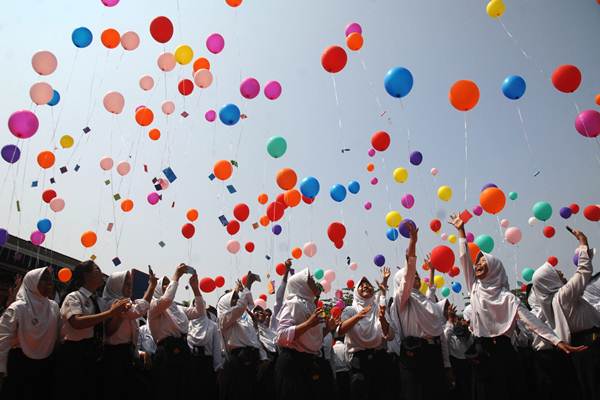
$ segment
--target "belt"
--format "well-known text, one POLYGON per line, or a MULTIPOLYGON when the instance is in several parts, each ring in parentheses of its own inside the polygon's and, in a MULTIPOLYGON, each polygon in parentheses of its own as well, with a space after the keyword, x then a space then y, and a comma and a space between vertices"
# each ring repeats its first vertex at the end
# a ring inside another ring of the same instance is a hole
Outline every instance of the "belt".
POLYGON ((600 338, 600 328, 594 327, 589 329, 572 334, 572 341, 575 345, 575 343, 592 343, 598 341, 600 338))
POLYGON ((181 341, 183 341, 185 344, 185 336, 176 337, 170 336, 169 336, 165 338, 160 340, 161 341, 157 342, 157 345, 166 345, 170 343, 175 344, 181 341))

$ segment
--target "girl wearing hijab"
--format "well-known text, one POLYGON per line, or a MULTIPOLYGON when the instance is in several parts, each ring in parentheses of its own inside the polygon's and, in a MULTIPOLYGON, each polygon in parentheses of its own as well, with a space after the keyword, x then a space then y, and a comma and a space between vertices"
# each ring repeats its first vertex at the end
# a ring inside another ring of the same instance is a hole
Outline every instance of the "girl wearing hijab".
POLYGON ((53 283, 50 269, 46 267, 32 270, 25 275, 14 302, 7 308, 0 320, 0 384, 4 378, 4 383, 0 385, 0 397, 4 399, 40 399, 47 397, 47 393, 53 393, 53 374, 54 364, 51 356, 55 347, 58 335, 59 308, 55 302, 47 298, 52 294, 53 283))
POLYGON ((156 382, 157 398, 166 399, 188 399, 191 392, 192 378, 190 374, 190 350, 186 341, 188 330, 189 321, 205 314, 205 304, 198 286, 198 279, 195 271, 191 276, 188 282, 195 296, 194 305, 187 308, 180 308, 174 301, 179 281, 183 274, 188 272, 190 267, 180 263, 170 281, 166 276, 162 278, 154 291, 148 314, 149 327, 157 345, 157 351, 155 355, 153 368, 156 382))
MULTIPOLYGON (((393 339, 394 333, 386 318, 385 293, 380 292, 375 297, 373 285, 364 276, 354 290, 353 301, 351 306, 344 308, 342 315, 342 322, 338 328, 338 335, 345 335, 345 343, 351 368, 350 373, 350 387, 351 399, 387 399, 391 394, 387 390, 390 386, 386 379, 389 375, 391 364, 387 352, 387 342, 393 339)), ((386 287, 389 276, 389 269, 386 269, 387 273, 384 277, 382 285, 386 287)))
MULTIPOLYGON (((105 330, 103 365, 105 387, 112 385, 111 390, 105 390, 104 399, 129 399, 140 390, 135 387, 134 358, 137 354, 136 347, 138 341, 139 329, 137 319, 145 315, 157 284, 157 279, 150 271, 148 286, 143 298, 134 301, 126 312, 119 314, 107 322, 105 330)), ((101 307, 104 311, 108 310, 114 303, 122 299, 130 299, 132 292, 132 277, 130 271, 121 271, 110 274, 105 285, 102 298, 101 307)))
POLYGON ((589 248, 587 237, 579 230, 570 230, 580 243, 576 253, 578 257, 578 266, 574 275, 567 281, 561 272, 546 263, 536 270, 533 276, 533 291, 540 310, 541 317, 555 330, 561 340, 575 346, 588 346, 590 350, 572 355, 572 359, 579 382, 581 394, 584 400, 600 398, 600 315, 593 306, 582 297, 586 287, 591 279, 593 271, 591 260, 594 252, 589 248))
POLYGON ((471 390, 471 369, 469 363, 466 359, 466 353, 473 343, 473 338, 468 328, 468 324, 462 317, 458 316, 454 305, 449 305, 446 314, 447 321, 444 330, 444 335, 448 344, 449 356, 455 379, 455 384, 450 393, 450 398, 458 400, 466 399, 470 398, 471 390))
POLYGON ((308 269, 304 269, 289 278, 286 291, 286 300, 278 315, 277 342, 280 347, 280 351, 275 368, 275 382, 276 398, 291 400, 331 400, 333 396, 333 376, 331 366, 320 355, 324 334, 334 329, 335 321, 331 318, 327 320, 321 307, 317 308, 315 301, 320 292, 308 269))
POLYGON ((531 313, 509 289, 508 279, 501 261, 492 255, 481 252, 477 255, 475 266, 473 266, 467 245, 464 223, 458 216, 452 215, 449 221, 459 231, 459 255, 467 288, 471 295, 472 317, 470 325, 475 338, 475 344, 478 354, 478 365, 473 371, 475 400, 486 400, 516 398, 521 395, 521 376, 517 354, 511 343, 511 338, 515 330, 517 318, 524 322, 529 330, 556 346, 565 353, 579 351, 586 348, 573 348, 558 337, 550 328, 531 313))
POLYGON ((68 376, 70 387, 66 391, 57 387, 57 395, 62 398, 82 400, 101 398, 102 384, 99 363, 102 353, 102 348, 104 337, 104 322, 110 318, 118 316, 129 308, 130 299, 122 299, 115 302, 105 311, 101 311, 98 302, 96 292, 103 284, 103 276, 99 267, 90 259, 76 266, 60 310, 62 321, 61 335, 63 342, 58 353, 58 367, 56 371, 56 380, 61 381, 68 376))

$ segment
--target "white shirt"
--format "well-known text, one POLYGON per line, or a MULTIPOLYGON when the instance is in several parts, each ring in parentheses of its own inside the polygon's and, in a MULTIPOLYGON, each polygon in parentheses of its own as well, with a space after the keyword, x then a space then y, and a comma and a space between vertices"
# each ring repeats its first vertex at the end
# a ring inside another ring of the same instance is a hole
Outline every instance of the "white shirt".
POLYGON ((143 351, 150 354, 154 354, 156 352, 157 348, 156 344, 150 332, 149 325, 145 324, 139 328, 138 346, 138 350, 143 351))
POLYGON ((276 332, 270 328, 266 326, 259 323, 258 326, 258 331, 259 339, 262 345, 265 350, 271 353, 277 353, 276 338, 276 332))
POLYGON ((95 309, 93 301, 90 298, 93 294, 83 286, 79 290, 71 292, 66 296, 60 309, 60 312, 62 320, 62 327, 61 336, 62 340, 75 341, 80 341, 86 339, 94 338, 94 326, 82 329, 76 329, 70 324, 69 320, 72 316, 81 315, 93 315, 100 311, 95 309))
POLYGON ((583 297, 586 301, 592 305, 596 310, 600 312, 600 275, 592 278, 590 283, 587 286, 584 292, 583 297))
POLYGON ((230 305, 231 299, 233 292, 226 294, 219 300, 218 311, 219 326, 225 342, 225 346, 228 351, 238 348, 245 347, 253 347, 261 350, 261 359, 265 359, 266 357, 260 343, 257 331, 254 326, 253 321, 246 311, 249 305, 253 304, 252 293, 245 287, 239 294, 239 298, 234 306, 230 305))
POLYGON ((460 359, 465 359, 465 354, 474 341, 474 337, 470 334, 468 338, 464 339, 459 338, 453 331, 454 325, 449 322, 447 322, 444 329, 444 335, 446 339, 448 346, 449 355, 455 358, 460 359))
MULTIPOLYGON (((371 325, 372 332, 376 332, 378 335, 378 342, 373 346, 367 346, 365 340, 361 336, 360 330, 357 328, 358 323, 345 333, 345 344, 348 353, 352 354, 363 350, 376 349, 374 350, 386 348, 386 342, 393 339, 394 335, 394 330, 390 328, 387 336, 383 334, 383 329, 379 321, 378 314, 379 295, 376 300, 372 305, 371 313, 373 313, 371 320, 372 326, 371 325)), ((342 313, 341 320, 345 321, 357 315, 359 311, 358 306, 351 306, 345 307, 342 313)), ((362 321, 367 322, 365 317, 362 321)))
POLYGON ((209 316, 205 315, 190 321, 187 339, 188 344, 190 348, 197 347, 204 347, 204 355, 212 357, 213 363, 213 367, 215 371, 223 367, 223 359, 221 351, 222 347, 222 342, 221 335, 218 329, 218 325, 207 317, 209 316))
POLYGON ((347 355, 345 343, 341 341, 337 341, 333 347, 333 355, 332 353, 334 368, 334 373, 342 372, 346 372, 350 370, 350 366, 347 355))
POLYGON ((149 308, 149 303, 143 299, 138 299, 133 302, 131 307, 127 312, 122 315, 120 324, 116 331, 110 336, 105 337, 104 342, 109 345, 115 345, 131 343, 137 344, 139 328, 137 321, 137 319, 145 315, 149 308))

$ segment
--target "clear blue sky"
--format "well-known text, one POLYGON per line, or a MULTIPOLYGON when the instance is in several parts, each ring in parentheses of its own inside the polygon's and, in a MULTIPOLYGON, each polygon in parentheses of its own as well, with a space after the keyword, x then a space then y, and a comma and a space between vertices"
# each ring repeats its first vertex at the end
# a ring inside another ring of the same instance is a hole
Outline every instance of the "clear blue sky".
MULTIPOLYGON (((596 108, 593 97, 600 92, 600 55, 598 49, 600 6, 593 0, 570 2, 551 0, 506 1, 507 9, 502 19, 515 41, 511 40, 498 21, 487 17, 484 1, 432 2, 365 1, 287 2, 270 0, 246 1, 236 10, 221 1, 124 1, 109 9, 96 0, 74 2, 25 0, 5 3, 0 21, 0 54, 3 62, 0 118, 6 122, 12 111, 30 107, 29 86, 38 80, 47 80, 63 95, 58 107, 35 107, 42 126, 33 138, 21 143, 22 158, 16 165, 0 164, 0 222, 13 234, 28 238, 39 218, 49 217, 54 225, 44 245, 81 259, 95 253, 104 272, 116 271, 110 260, 118 254, 123 264, 116 269, 153 265, 157 272, 168 275, 180 261, 189 262, 204 276, 225 275, 228 285, 250 267, 263 275, 274 268, 264 254, 281 261, 291 249, 313 239, 319 250, 313 259, 302 258, 296 265, 336 270, 338 287, 349 278, 376 277, 378 272, 372 261, 375 254, 384 254, 390 266, 400 265, 407 241, 403 238, 391 243, 386 237, 385 214, 392 208, 421 225, 419 255, 444 242, 427 228, 431 218, 477 204, 480 187, 489 181, 520 195, 518 201, 509 201, 501 216, 522 229, 524 237, 518 248, 502 243, 496 217, 474 218, 469 230, 492 235, 497 245, 494 253, 501 257, 514 283, 514 267, 538 266, 550 255, 557 255, 568 274, 573 273, 571 258, 575 243, 565 230, 557 209, 576 201, 582 206, 600 202, 598 145, 574 131, 575 101, 581 109, 596 108), (300 178, 311 175, 321 180, 321 193, 312 207, 302 205, 286 213, 281 236, 249 226, 264 212, 255 199, 259 193, 278 194, 274 176, 282 167, 294 167, 300 178), (167 15, 175 24, 175 35, 165 48, 172 52, 178 44, 190 44, 197 55, 209 57, 215 78, 213 85, 184 99, 177 91, 177 80, 191 76, 191 65, 176 68, 164 77, 155 64, 162 47, 149 36, 149 22, 158 15, 167 15), (336 106, 332 77, 320 67, 320 52, 331 44, 343 45, 345 24, 355 21, 362 25, 365 44, 360 52, 350 53, 347 67, 334 77, 340 104, 336 106), (448 104, 448 89, 457 79, 471 79, 478 84, 482 94, 478 106, 467 114, 469 139, 468 201, 464 203, 463 182, 465 169, 463 115, 448 104), (126 159, 132 147, 137 157, 133 171, 123 179, 113 174, 114 191, 132 198, 137 204, 131 213, 123 214, 116 203, 116 229, 107 233, 106 225, 114 220, 111 187, 103 184, 111 175, 99 169, 99 158, 109 155, 117 162, 126 159), (216 218, 222 214, 231 217, 233 206, 241 201, 251 206, 251 217, 235 238, 256 243, 255 253, 232 256, 224 249, 229 237, 216 218), (401 103, 385 94, 382 80, 388 68, 401 65, 411 70, 416 81, 412 91, 401 103), (262 83, 274 79, 282 82, 283 94, 277 101, 243 99, 238 91, 241 80, 252 75, 262 83), (566 95, 555 91, 548 77, 559 64, 575 64, 582 70, 583 82, 577 93, 566 95), (99 40, 102 29, 139 32, 142 45, 133 52, 104 49, 99 40), (238 104, 248 118, 233 127, 204 121, 204 112, 230 102, 238 104), (527 226, 533 203, 548 200, 556 210, 550 222, 558 231, 550 241, 541 235, 542 225, 527 226), (158 206, 150 206, 145 198, 153 189, 151 180, 167 162, 178 176, 158 206), (229 182, 239 190, 233 195, 207 177, 217 159, 236 159, 240 165, 229 182), (134 109, 141 103, 155 110, 155 126, 163 131, 163 137, 155 143, 134 123, 134 109), (31 55, 40 48, 52 51, 59 59, 59 69, 48 77, 37 77, 30 64, 31 55), (517 102, 506 100, 499 87, 508 74, 519 74, 527 80, 527 94, 517 102), (336 183, 346 184, 353 179, 361 182, 361 192, 337 204, 330 199, 327 188, 336 183), (64 211, 55 215, 40 199, 52 175, 57 179, 53 187, 67 203, 64 211), (115 118, 102 108, 102 98, 108 90, 119 90, 126 98, 125 112, 115 118), (372 132, 384 129, 392 135, 391 148, 372 159, 367 156, 372 132), (328 224, 343 219, 348 231, 343 250, 336 250, 325 235, 328 224), (92 46, 77 51, 69 39, 73 28, 87 25, 95 35, 92 46), (276 160, 266 154, 267 138, 281 134, 289 141, 286 156, 276 160), (34 160, 39 151, 57 146, 55 169, 43 174, 34 160), (191 244, 180 233, 188 207, 201 212, 191 244), (226 42, 224 51, 216 56, 207 52, 204 42, 211 32, 221 32, 226 42), (83 249, 78 239, 83 231, 96 229, 100 240, 91 251, 83 249), (410 149, 423 152, 425 161, 418 167, 409 166, 407 128, 411 131, 410 149), (455 189, 451 202, 442 204, 436 197, 436 188, 444 183, 455 189), (397 166, 409 168, 409 181, 397 185, 390 175, 397 166), (175 100, 178 111, 167 120, 159 110, 164 99, 175 100), (144 73, 155 77, 155 90, 143 93, 137 81, 144 73), (68 132, 80 145, 68 150, 58 147, 58 138, 68 132), (533 151, 528 153, 516 107, 520 106, 533 151), (399 202, 404 193, 413 193, 417 205, 406 211, 399 202), (344 264, 348 255, 360 265, 353 273, 344 264), (84 140, 81 129, 88 124, 93 131, 84 140), (377 164, 373 175, 366 171, 368 161, 377 164), (435 179, 428 172, 433 166, 441 171, 435 179), (65 164, 71 170, 63 176, 57 169, 65 164), (375 205, 368 213, 362 206, 367 200, 375 205), (19 198, 23 211, 17 213, 13 202, 19 198), (368 183, 374 175, 380 179, 375 187, 368 183), (31 180, 40 180, 40 188, 31 188, 31 180), (184 110, 191 114, 186 120, 178 115, 184 110), (122 231, 117 248, 114 234, 122 231)), ((579 215, 567 222, 588 232, 593 246, 600 238, 598 227, 579 215)), ((4 124, 2 145, 17 142, 4 124)), ((256 294, 266 291, 264 285, 258 285, 256 294)), ((443 231, 453 233, 445 223, 443 231)))

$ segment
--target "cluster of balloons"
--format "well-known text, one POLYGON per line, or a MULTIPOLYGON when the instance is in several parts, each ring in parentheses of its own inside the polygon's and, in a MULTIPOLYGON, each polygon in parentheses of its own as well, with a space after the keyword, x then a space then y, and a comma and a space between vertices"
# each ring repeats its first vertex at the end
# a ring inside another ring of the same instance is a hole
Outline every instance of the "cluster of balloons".
MULTIPOLYGON (((243 80, 240 85, 240 92, 243 97, 247 99, 253 99, 259 95, 260 91, 260 84, 257 79, 250 77, 243 80)), ((277 81, 272 80, 266 83, 263 92, 266 98, 270 100, 275 100, 281 95, 282 89, 281 84, 277 81)))
POLYGON ((363 45, 364 41, 362 34, 362 28, 360 24, 355 22, 349 23, 346 27, 345 32, 346 40, 346 44, 349 49, 353 51, 357 51, 361 49, 363 45))
POLYGON ((327 232, 328 238, 332 241, 334 245, 337 249, 341 249, 344 244, 344 239, 346 235, 346 228, 344 224, 340 222, 332 222, 328 227, 327 232))

